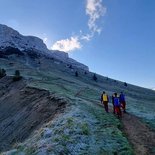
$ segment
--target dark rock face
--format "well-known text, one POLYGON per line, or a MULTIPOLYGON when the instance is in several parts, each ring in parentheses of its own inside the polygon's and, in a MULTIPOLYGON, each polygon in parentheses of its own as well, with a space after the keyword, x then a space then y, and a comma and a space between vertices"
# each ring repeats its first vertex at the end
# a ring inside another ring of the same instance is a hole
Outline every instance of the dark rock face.
POLYGON ((17 48, 8 47, 3 50, 0 50, 0 58, 6 58, 7 56, 15 54, 15 55, 19 56, 23 56, 25 54, 22 52, 17 48))

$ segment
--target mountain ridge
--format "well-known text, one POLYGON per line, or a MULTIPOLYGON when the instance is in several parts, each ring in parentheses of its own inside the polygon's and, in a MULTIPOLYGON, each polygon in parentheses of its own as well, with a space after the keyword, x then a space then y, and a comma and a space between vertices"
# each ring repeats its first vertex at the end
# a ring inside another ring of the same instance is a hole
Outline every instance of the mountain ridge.
POLYGON ((49 50, 43 41, 43 40, 37 37, 33 36, 24 36, 22 35, 17 31, 5 25, 0 24, 0 51, 3 52, 7 51, 8 48, 18 49, 19 51, 24 52, 32 51, 37 54, 40 54, 46 56, 50 58, 54 58, 67 64, 69 64, 76 68, 80 68, 84 70, 89 70, 88 66, 85 65, 69 57, 68 53, 61 51, 53 50, 49 50))

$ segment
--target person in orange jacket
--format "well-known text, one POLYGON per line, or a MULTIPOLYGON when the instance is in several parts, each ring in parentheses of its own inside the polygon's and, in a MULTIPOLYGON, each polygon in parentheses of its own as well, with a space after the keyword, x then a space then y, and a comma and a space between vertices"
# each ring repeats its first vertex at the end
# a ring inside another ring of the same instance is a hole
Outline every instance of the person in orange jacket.
POLYGON ((105 92, 104 90, 101 96, 101 103, 103 103, 105 110, 107 113, 109 112, 108 107, 109 98, 107 94, 105 92))

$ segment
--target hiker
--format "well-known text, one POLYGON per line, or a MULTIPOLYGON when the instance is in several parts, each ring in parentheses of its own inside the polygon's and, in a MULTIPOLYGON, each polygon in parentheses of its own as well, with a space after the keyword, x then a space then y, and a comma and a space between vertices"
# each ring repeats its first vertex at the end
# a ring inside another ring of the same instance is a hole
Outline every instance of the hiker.
POLYGON ((119 99, 119 96, 118 98, 117 93, 114 93, 115 97, 114 95, 114 103, 115 113, 117 114, 118 118, 121 118, 122 117, 121 106, 119 99))
POLYGON ((109 97, 108 96, 105 92, 104 90, 101 96, 101 103, 103 103, 105 110, 108 114, 109 110, 108 112, 108 107, 109 97))
POLYGON ((126 105, 125 96, 122 91, 119 97, 120 103, 124 113, 126 113, 126 105))
POLYGON ((113 94, 112 97, 112 102, 113 108, 113 112, 115 115, 115 111, 114 100, 115 94, 113 94))

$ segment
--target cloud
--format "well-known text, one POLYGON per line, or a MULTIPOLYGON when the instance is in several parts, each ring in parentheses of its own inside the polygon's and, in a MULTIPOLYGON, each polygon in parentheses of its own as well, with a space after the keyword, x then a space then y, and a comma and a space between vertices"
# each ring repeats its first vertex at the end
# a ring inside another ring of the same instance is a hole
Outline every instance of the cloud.
POLYGON ((67 39, 56 41, 51 48, 53 50, 58 50, 62 51, 67 52, 73 51, 81 48, 82 47, 81 45, 83 41, 89 41, 94 37, 95 33, 96 33, 100 34, 102 30, 101 27, 98 26, 97 23, 101 17, 105 15, 106 11, 106 6, 105 8, 102 4, 102 0, 86 0, 86 4, 85 9, 86 15, 90 16, 89 17, 88 22, 89 33, 83 33, 81 29, 80 32, 80 34, 75 37, 73 36, 70 37, 70 39, 67 39))
POLYGON ((54 45, 50 48, 53 50, 57 50, 61 51, 68 52, 78 49, 82 48, 81 47, 81 43, 79 42, 79 38, 77 37, 72 37, 69 39, 60 40, 53 44, 54 45))
POLYGON ((106 6, 105 8, 102 4, 102 0, 87 0, 86 7, 86 15, 88 15, 89 16, 88 25, 89 28, 92 33, 95 33, 96 32, 100 34, 102 29, 96 24, 97 20, 99 20, 100 17, 105 15, 106 13, 106 9, 107 11, 106 6))
POLYGON ((80 40, 89 41, 92 39, 93 35, 94 34, 84 34, 86 35, 81 35, 80 40))
POLYGON ((107 11, 106 7, 103 6, 102 1, 103 0, 86 0, 86 5, 85 9, 86 15, 90 16, 89 17, 88 21, 88 25, 90 32, 91 33, 85 34, 82 35, 82 30, 81 33, 81 37, 80 39, 82 40, 89 41, 94 37, 95 33, 96 33, 100 34, 102 30, 101 27, 100 28, 97 24, 97 20, 98 22, 100 18, 106 14, 106 9, 107 11))

